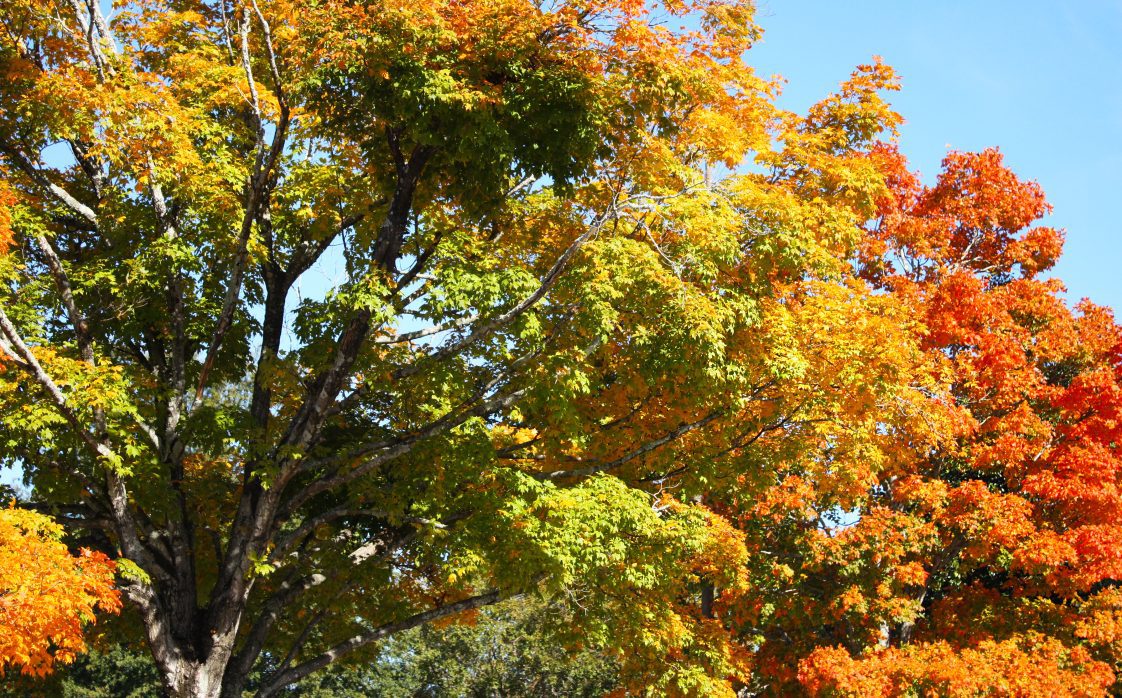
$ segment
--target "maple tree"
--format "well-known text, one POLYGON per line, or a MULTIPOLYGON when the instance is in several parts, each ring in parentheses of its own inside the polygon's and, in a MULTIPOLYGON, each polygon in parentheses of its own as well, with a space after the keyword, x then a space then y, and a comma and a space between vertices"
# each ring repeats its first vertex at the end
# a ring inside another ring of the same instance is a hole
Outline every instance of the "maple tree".
POLYGON ((30 511, 11 507, 0 510, 0 673, 16 668, 23 673, 39 676, 50 672, 57 662, 68 663, 86 649, 81 626, 94 620, 95 611, 115 613, 121 609, 120 595, 114 585, 114 564, 102 553, 83 549, 75 557, 61 541, 62 527, 47 517, 30 511))
POLYGON ((0 460, 20 467, 35 501, 117 560, 118 585, 136 611, 168 696, 241 697, 254 670, 256 696, 274 696, 338 660, 360 661, 391 635, 428 623, 471 623, 478 608, 531 592, 552 599, 556 642, 617 657, 623 691, 676 695, 974 692, 981 681, 1033 668, 1033 685, 1090 696, 1112 684, 1119 645, 1117 482, 1118 329, 1106 310, 1086 304, 1072 312, 1042 275, 1059 254, 1060 233, 1030 225, 1047 210, 1041 191, 1005 170, 996 151, 950 156, 936 185, 922 186, 890 144, 900 119, 882 97, 898 85, 889 66, 867 64, 804 115, 776 107, 776 83, 756 76, 744 56, 759 33, 749 4, 738 0, 644 3, 622 0, 421 2, 325 0, 141 0, 116 4, 110 18, 95 1, 0 0, 0 460))
POLYGON ((1116 690, 1119 532, 1119 421, 1122 335, 1109 310, 1084 301, 1072 309, 1062 300, 1060 282, 1042 277, 1059 255, 1062 233, 1033 223, 1049 210, 1039 186, 1015 177, 996 150, 948 155, 935 185, 925 187, 891 146, 879 146, 869 153, 887 175, 889 187, 856 252, 856 274, 912 309, 917 335, 943 390, 930 392, 924 427, 936 436, 885 421, 882 432, 899 442, 854 499, 838 501, 833 478, 789 468, 767 493, 736 508, 754 550, 767 550, 773 564, 758 571, 770 590, 729 611, 758 649, 755 682, 767 695, 864 696, 910 695, 1097 696, 1116 690))

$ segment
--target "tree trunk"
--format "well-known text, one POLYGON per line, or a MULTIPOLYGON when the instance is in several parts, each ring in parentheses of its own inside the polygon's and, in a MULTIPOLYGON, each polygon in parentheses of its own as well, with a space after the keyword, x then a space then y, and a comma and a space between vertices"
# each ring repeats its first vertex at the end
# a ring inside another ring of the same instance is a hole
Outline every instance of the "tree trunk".
POLYGON ((161 676, 165 695, 169 698, 219 698, 224 695, 239 698, 247 676, 226 677, 231 664, 242 609, 232 609, 231 613, 217 614, 223 629, 217 630, 214 625, 197 622, 204 615, 199 613, 190 614, 195 621, 194 628, 173 627, 174 619, 183 615, 172 612, 152 587, 145 584, 132 584, 123 589, 141 613, 150 650, 161 676))
POLYGON ((165 689, 169 698, 219 698, 222 690, 224 669, 224 663, 221 667, 212 662, 199 663, 186 660, 181 660, 163 669, 165 689))
POLYGON ((158 667, 161 673, 165 693, 168 698, 220 698, 225 695, 240 698, 247 676, 226 676, 228 670, 231 669, 232 643, 214 643, 205 657, 192 658, 186 653, 176 648, 169 652, 153 647, 158 667))

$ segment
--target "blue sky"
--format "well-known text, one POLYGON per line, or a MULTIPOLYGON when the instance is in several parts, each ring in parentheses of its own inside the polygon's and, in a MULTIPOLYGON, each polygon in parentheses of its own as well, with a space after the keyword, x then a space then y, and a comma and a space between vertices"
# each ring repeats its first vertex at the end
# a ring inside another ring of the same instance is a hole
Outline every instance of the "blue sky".
POLYGON ((855 66, 879 54, 903 76, 903 90, 890 97, 905 119, 900 144, 913 166, 930 182, 948 149, 973 150, 998 145, 1018 175, 1041 183, 1055 209, 1047 224, 1068 230, 1064 256, 1054 273, 1066 282, 1071 300, 1087 297, 1122 314, 1122 190, 1122 0, 1061 2, 989 0, 758 0, 758 19, 766 34, 747 56, 763 75, 780 74, 788 81, 781 104, 790 109, 803 109, 834 89, 855 66))

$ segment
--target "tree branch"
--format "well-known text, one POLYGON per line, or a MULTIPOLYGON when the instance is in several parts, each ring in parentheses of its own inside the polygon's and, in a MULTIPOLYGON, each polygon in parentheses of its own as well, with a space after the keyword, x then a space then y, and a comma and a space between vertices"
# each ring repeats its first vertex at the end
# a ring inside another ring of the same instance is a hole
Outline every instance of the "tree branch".
POLYGON ((560 278, 573 258, 586 243, 599 233, 610 218, 606 212, 583 233, 575 239, 555 261, 542 280, 537 289, 509 310, 479 325, 464 337, 448 344, 413 364, 398 370, 394 377, 401 379, 418 373, 426 362, 443 360, 459 352, 491 334, 520 316, 539 302, 552 288, 560 278))
POLYGON ((241 650, 231 659, 226 671, 230 676, 243 677, 249 673, 261 652, 270 632, 287 605, 302 593, 323 583, 327 578, 321 574, 311 574, 292 582, 285 580, 277 591, 265 604, 249 632, 241 650))
POLYGON ((5 143, 0 143, 0 151, 20 170, 37 185, 49 193, 52 197, 75 213, 88 223, 96 230, 99 226, 98 216, 92 209, 78 200, 68 192, 51 181, 42 170, 38 169, 21 151, 5 143))
POLYGON ((297 682, 313 672, 362 647, 394 634, 441 618, 494 604, 503 599, 499 590, 493 590, 486 593, 442 606, 414 615, 400 621, 386 624, 357 635, 336 645, 314 658, 292 667, 284 668, 269 678, 257 694, 258 698, 267 698, 274 695, 286 686, 297 682))
POLYGON ((283 507, 282 518, 292 514, 308 501, 316 495, 354 481, 384 463, 409 453, 422 441, 433 436, 447 431, 463 423, 474 416, 483 416, 512 405, 527 391, 523 388, 495 396, 475 406, 458 413, 452 412, 430 423, 421 429, 387 446, 376 456, 367 460, 348 472, 334 475, 314 481, 298 493, 283 507))
POLYGON ((38 234, 35 239, 57 288, 65 310, 75 332, 80 353, 83 360, 92 365, 95 359, 89 335, 89 329, 87 320, 77 307, 69 280, 58 254, 44 235, 38 234))
POLYGON ((129 510, 128 495, 123 481, 114 469, 121 459, 102 438, 96 437, 83 425, 59 387, 43 368, 21 337, 0 304, 0 334, 4 335, 12 350, 22 362, 21 366, 43 389, 55 405, 56 410, 70 425, 74 432, 98 458, 108 461, 105 465, 107 492, 121 544, 127 556, 146 566, 152 573, 166 578, 166 570, 155 559, 143 544, 137 534, 137 526, 129 510))
POLYGON ((683 424, 661 437, 648 441, 629 453, 614 460, 578 469, 553 471, 549 473, 533 474, 536 478, 544 480, 554 480, 587 477, 595 474, 612 471, 640 457, 676 440, 685 434, 705 426, 725 414, 724 409, 718 409, 693 422, 683 424))
POLYGON ((79 24, 82 23, 83 8, 90 17, 84 31, 90 55, 97 70, 99 80, 104 81, 107 73, 112 76, 114 70, 105 59, 99 39, 112 43, 112 39, 107 25, 96 0, 69 0, 79 24))
POLYGON ((480 315, 472 315, 467 317, 462 318, 435 326, 418 330, 403 333, 389 337, 379 337, 374 340, 374 344, 392 344, 408 342, 466 326, 471 324, 479 319, 480 315))
POLYGON ((261 208, 268 205, 271 175, 286 143, 290 116, 290 110, 281 85, 268 24, 254 2, 254 6, 264 31, 270 63, 274 78, 274 93, 277 97, 279 108, 279 118, 266 154, 263 117, 249 51, 249 15, 245 12, 240 25, 242 67, 250 90, 252 122, 255 130, 255 156, 253 169, 246 186, 246 203, 234 263, 223 304, 203 362, 195 393, 195 401, 200 400, 220 347, 232 324, 240 295, 245 268, 248 262, 249 241, 261 208))
POLYGON ((69 423, 78 437, 99 457, 115 463, 121 459, 105 444, 99 441, 81 422, 59 387, 41 365, 23 340, 0 304, 0 329, 16 357, 22 362, 22 366, 43 389, 51 399, 60 415, 69 423))

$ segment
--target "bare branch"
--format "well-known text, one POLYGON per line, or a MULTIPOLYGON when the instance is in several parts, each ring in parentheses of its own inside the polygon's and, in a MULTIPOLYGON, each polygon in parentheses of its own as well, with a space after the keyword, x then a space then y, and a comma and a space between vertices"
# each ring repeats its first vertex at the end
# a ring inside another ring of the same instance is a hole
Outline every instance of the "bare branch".
POLYGON ((16 365, 23 370, 30 371, 30 366, 17 354, 15 349, 7 339, 5 335, 0 334, 0 350, 16 365))

